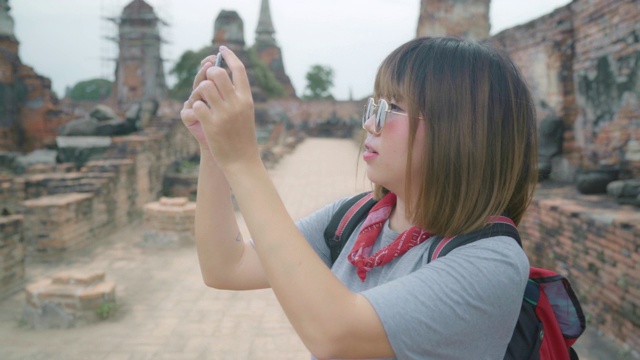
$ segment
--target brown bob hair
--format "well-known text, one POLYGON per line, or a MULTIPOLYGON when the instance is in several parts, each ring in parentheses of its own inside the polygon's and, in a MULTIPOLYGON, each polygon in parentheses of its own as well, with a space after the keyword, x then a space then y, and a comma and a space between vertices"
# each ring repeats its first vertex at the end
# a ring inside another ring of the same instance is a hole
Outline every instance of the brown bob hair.
MULTIPOLYGON (((410 129, 405 189, 408 219, 415 225, 441 236, 449 236, 466 233, 482 228, 490 216, 505 215, 518 224, 531 201, 537 181, 537 129, 534 104, 525 82, 517 67, 509 57, 487 44, 453 38, 419 38, 408 42, 393 51, 381 64, 375 82, 375 98, 395 99, 407 103, 410 129), (425 120, 425 146, 420 155, 423 159, 420 179, 411 179, 412 152, 418 123, 425 120), (413 181, 421 181, 418 194, 411 194, 413 181)), ((376 198, 381 198, 388 190, 376 184, 374 191, 376 198)))

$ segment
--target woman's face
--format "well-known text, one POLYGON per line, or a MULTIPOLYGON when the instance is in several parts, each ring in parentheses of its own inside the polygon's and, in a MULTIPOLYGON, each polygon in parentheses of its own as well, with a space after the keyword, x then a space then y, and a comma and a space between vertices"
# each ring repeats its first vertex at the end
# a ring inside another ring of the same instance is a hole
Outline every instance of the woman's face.
MULTIPOLYGON (((372 129, 375 118, 375 113, 364 123, 367 131, 367 137, 364 144, 365 150, 363 154, 363 159, 366 163, 367 178, 374 183, 388 189, 400 197, 404 197, 407 157, 408 159, 408 145, 410 134, 410 122, 407 112, 407 103, 390 99, 389 101, 391 111, 388 115, 380 134, 375 134, 372 129)), ((423 159, 422 153, 424 148, 425 134, 425 121, 419 120, 413 148, 412 169, 412 186, 417 189, 411 189, 413 194, 416 194, 421 182, 419 178, 423 159)))

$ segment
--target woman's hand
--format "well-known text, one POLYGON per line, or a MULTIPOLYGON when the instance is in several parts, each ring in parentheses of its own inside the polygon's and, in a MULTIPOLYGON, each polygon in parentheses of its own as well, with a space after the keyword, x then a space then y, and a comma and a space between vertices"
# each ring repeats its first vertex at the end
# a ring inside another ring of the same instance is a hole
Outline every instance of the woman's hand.
MULTIPOLYGON (((187 121, 196 120, 188 128, 193 128, 192 134, 205 137, 206 143, 220 166, 224 169, 232 165, 251 164, 260 159, 255 131, 254 116, 254 108, 251 90, 244 65, 231 50, 222 46, 220 52, 232 73, 233 81, 226 70, 215 66, 206 65, 212 61, 206 61, 200 72, 204 72, 204 79, 197 84, 189 100, 192 105, 193 119, 186 113, 187 121), (199 130, 197 124, 202 125, 199 130)), ((196 82, 203 76, 199 73, 195 80, 196 82)))
POLYGON ((193 103, 197 100, 201 100, 200 96, 196 89, 201 82, 206 79, 206 73, 207 69, 211 68, 215 62, 216 55, 211 55, 201 61, 201 68, 194 78, 192 89, 193 90, 188 100, 184 103, 183 108, 180 113, 183 123, 198 142, 202 151, 206 152, 210 151, 201 123, 196 117, 193 111, 193 103))

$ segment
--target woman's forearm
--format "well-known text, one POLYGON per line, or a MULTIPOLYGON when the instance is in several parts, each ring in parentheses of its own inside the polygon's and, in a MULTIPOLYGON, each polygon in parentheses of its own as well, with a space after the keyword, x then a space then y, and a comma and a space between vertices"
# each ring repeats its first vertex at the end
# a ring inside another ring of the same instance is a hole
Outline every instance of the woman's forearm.
POLYGON ((285 313, 307 347, 317 356, 360 356, 371 352, 375 354, 389 354, 390 347, 375 312, 363 297, 352 292, 335 277, 298 230, 285 208, 262 163, 258 160, 251 166, 242 166, 236 170, 226 169, 240 208, 256 245, 256 249, 266 276, 285 313), (370 339, 381 339, 383 340, 370 343, 370 339), (353 340, 363 347, 354 346, 353 340), (356 330, 353 326, 366 328, 356 330), (381 345, 386 346, 383 350, 378 349, 381 345), (360 320, 352 321, 355 317, 360 320))
POLYGON ((209 286, 216 287, 227 287, 230 285, 225 283, 231 281, 243 254, 245 244, 239 231, 231 198, 231 194, 228 182, 208 149, 202 149, 201 153, 197 193, 197 203, 195 219, 195 234, 198 257, 204 282, 209 286))

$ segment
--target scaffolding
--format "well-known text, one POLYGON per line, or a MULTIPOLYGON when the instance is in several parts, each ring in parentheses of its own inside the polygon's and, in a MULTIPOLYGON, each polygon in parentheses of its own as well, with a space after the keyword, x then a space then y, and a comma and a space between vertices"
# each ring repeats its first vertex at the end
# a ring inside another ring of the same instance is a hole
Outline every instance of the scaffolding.
POLYGON ((102 33, 103 43, 101 50, 101 58, 102 76, 114 82, 114 88, 112 94, 114 105, 121 110, 125 110, 136 102, 151 100, 160 102, 166 99, 168 92, 164 67, 166 59, 162 54, 162 50, 168 43, 164 37, 170 24, 155 12, 164 12, 166 1, 156 1, 156 5, 152 7, 149 3, 142 0, 101 0, 102 33))

